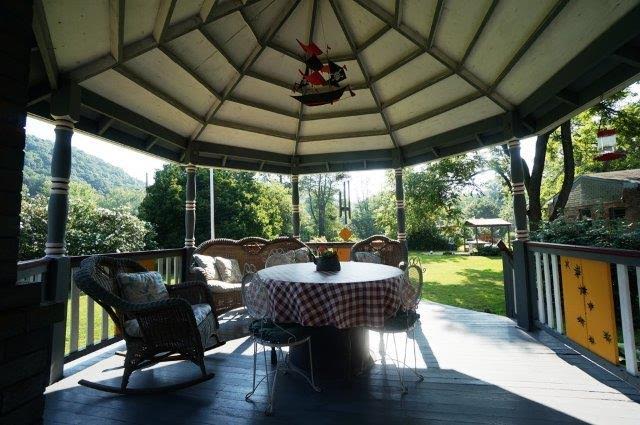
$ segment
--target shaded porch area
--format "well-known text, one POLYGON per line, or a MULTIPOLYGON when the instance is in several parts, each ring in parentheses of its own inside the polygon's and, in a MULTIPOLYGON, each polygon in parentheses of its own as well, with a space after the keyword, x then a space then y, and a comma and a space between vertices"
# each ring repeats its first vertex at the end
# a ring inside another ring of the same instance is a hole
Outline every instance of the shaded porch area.
MULTIPOLYGON (((364 423, 371 424, 456 423, 526 424, 551 423, 636 423, 640 413, 640 390, 601 368, 544 331, 524 332, 509 318, 424 301, 420 304, 421 324, 416 333, 418 348, 418 367, 426 380, 417 384, 409 377, 409 394, 401 397, 396 373, 391 364, 384 367, 378 363, 367 373, 349 383, 323 382, 323 392, 315 393, 295 374, 283 375, 278 382, 278 411, 274 417, 265 417, 266 391, 262 385, 249 403, 243 397, 251 389, 252 346, 246 334, 246 318, 242 309, 231 311, 222 317, 221 330, 228 343, 206 354, 206 369, 217 374, 211 381, 175 393, 146 396, 122 397, 77 386, 80 378, 98 379, 111 376, 103 371, 122 365, 122 358, 112 355, 120 346, 116 344, 66 365, 66 377, 47 389, 44 424, 141 424, 145 423, 166 424, 179 422, 193 424, 290 423, 364 423)), ((166 382, 198 374, 197 368, 186 361, 159 365, 132 375, 132 385, 143 384, 147 381, 166 382)), ((370 347, 376 357, 378 348, 377 333, 370 333, 370 347)), ((113 369, 113 382, 117 382, 122 370, 113 369)), ((399 334, 397 340, 400 350, 405 338, 399 334)))

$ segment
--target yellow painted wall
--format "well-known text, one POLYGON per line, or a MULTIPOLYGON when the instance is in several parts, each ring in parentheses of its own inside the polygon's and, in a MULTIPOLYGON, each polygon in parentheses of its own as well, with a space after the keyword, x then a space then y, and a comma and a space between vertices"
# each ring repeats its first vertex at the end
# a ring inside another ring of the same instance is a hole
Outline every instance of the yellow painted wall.
POLYGON ((616 365, 619 361, 613 297, 613 289, 609 263, 570 257, 561 257, 563 299, 565 319, 565 325, 567 336, 572 340, 616 365))

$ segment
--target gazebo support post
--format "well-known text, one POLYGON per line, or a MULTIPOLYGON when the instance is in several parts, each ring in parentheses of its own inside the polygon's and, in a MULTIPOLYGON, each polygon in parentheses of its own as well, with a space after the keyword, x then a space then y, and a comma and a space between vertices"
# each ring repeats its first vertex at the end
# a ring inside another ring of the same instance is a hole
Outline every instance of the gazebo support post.
MULTIPOLYGON (((53 148, 51 163, 51 186, 48 204, 47 241, 45 245, 45 254, 50 260, 49 267, 49 277, 45 286, 44 299, 49 302, 66 303, 70 288, 71 275, 69 259, 66 255, 66 249, 65 238, 69 204, 68 196, 71 168, 72 139, 75 123, 79 120, 80 98, 80 89, 78 85, 73 83, 66 83, 53 93, 51 100, 51 115, 54 120, 55 128, 55 140, 53 148)), ((63 374, 65 342, 66 308, 62 315, 62 320, 52 324, 52 339, 50 373, 49 382, 53 383, 62 378, 63 374)))
POLYGON ((300 240, 300 217, 299 194, 299 175, 295 174, 291 174, 292 196, 292 229, 293 237, 300 240))
POLYGON ((185 252, 183 258, 183 264, 182 271, 183 275, 182 279, 186 281, 186 274, 188 271, 192 255, 195 249, 195 235, 196 201, 196 166, 190 163, 185 166, 186 173, 185 202, 185 239, 184 246, 185 252))
POLYGON ((522 162, 520 151, 520 142, 516 140, 508 143, 510 159, 512 185, 516 231, 516 239, 513 244, 513 259, 515 279, 517 322, 518 326, 529 331, 532 327, 533 322, 530 298, 528 271, 527 250, 525 242, 529 240, 529 233, 526 212, 526 206, 525 191, 522 162))
POLYGON ((395 168, 395 180, 396 184, 395 189, 397 221, 397 237, 402 246, 404 263, 408 263, 408 247, 406 237, 406 233, 405 200, 403 182, 403 167, 395 168))

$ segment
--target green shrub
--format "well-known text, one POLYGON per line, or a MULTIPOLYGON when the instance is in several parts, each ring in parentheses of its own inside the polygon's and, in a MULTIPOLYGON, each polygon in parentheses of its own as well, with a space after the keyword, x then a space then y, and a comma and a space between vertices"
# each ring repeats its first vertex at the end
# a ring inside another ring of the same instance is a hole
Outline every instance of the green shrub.
POLYGON ((551 243, 625 249, 640 250, 640 229, 630 225, 622 220, 567 220, 562 217, 550 223, 543 223, 538 231, 532 233, 532 240, 551 243))
POLYGON ((484 256, 491 257, 496 256, 500 256, 501 252, 499 248, 495 245, 489 245, 485 246, 479 246, 476 252, 473 252, 472 255, 484 256))
POLYGON ((426 224, 419 229, 415 230, 410 230, 407 235, 408 246, 410 250, 418 250, 427 251, 431 250, 436 251, 450 249, 448 238, 444 235, 441 232, 435 225, 426 224))

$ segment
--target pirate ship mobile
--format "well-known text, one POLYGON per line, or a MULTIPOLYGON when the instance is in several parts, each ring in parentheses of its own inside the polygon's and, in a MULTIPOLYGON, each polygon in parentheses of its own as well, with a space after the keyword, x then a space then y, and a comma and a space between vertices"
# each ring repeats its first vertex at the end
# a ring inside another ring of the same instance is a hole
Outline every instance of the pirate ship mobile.
POLYGON ((330 60, 327 55, 327 64, 323 64, 318 57, 324 53, 317 45, 312 42, 306 45, 298 40, 296 40, 305 53, 305 71, 298 70, 302 77, 300 81, 294 84, 292 90, 300 95, 291 96, 295 99, 308 106, 315 106, 328 104, 332 104, 340 100, 346 90, 348 90, 351 96, 355 96, 349 85, 341 86, 339 83, 347 78, 346 71, 346 66, 341 66, 330 60))

